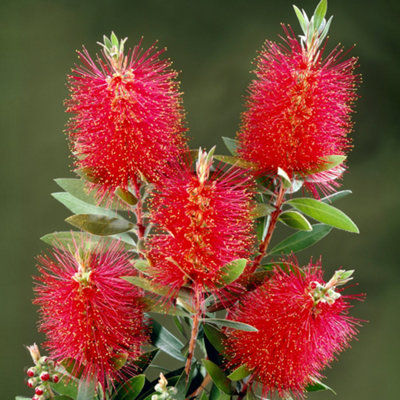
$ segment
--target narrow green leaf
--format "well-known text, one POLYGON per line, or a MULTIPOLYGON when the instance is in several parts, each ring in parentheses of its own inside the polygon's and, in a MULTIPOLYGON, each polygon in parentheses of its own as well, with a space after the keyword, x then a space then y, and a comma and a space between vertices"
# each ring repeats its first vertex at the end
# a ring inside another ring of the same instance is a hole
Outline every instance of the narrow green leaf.
POLYGON ((296 211, 285 211, 280 214, 278 219, 283 223, 288 226, 295 229, 306 231, 311 231, 312 227, 308 220, 300 213, 296 211))
POLYGON ((201 394, 200 399, 198 400, 209 400, 209 398, 206 392, 204 390, 201 394))
POLYGON ((352 220, 344 213, 340 210, 332 206, 315 199, 307 198, 295 198, 285 202, 286 205, 289 205, 297 209, 308 216, 318 221, 349 232, 355 233, 359 233, 359 230, 352 220))
POLYGON ((250 371, 244 363, 243 365, 242 365, 234 370, 229 376, 228 374, 228 378, 233 381, 238 381, 250 375, 251 371, 251 369, 250 371))
POLYGON ((62 231, 58 232, 55 232, 44 235, 40 239, 44 242, 54 247, 59 248, 75 249, 75 244, 73 243, 79 244, 84 243, 85 246, 87 246, 87 250, 91 250, 96 248, 100 243, 104 243, 106 248, 116 241, 120 241, 126 250, 130 250, 136 248, 133 239, 128 235, 118 235, 114 238, 109 237, 105 238, 96 236, 86 233, 82 232, 68 231, 62 231), (86 240, 89 236, 90 241, 86 240))
POLYGON ((182 342, 178 339, 169 331, 158 323, 157 321, 153 320, 152 323, 152 327, 151 338, 153 345, 157 347, 172 357, 180 361, 186 361, 186 358, 182 356, 181 351, 183 346, 182 342))
POLYGON ((297 252, 309 247, 316 243, 326 236, 332 229, 332 227, 328 225, 322 224, 315 224, 311 226, 314 228, 311 232, 297 232, 285 239, 268 252, 268 255, 288 254, 292 252, 297 252))
POLYGON ((137 375, 130 379, 126 382, 119 388, 117 393, 118 395, 118 400, 132 400, 136 399, 142 390, 144 386, 145 382, 145 375, 141 374, 142 375, 137 375))
POLYGON ((317 30, 321 24, 326 14, 327 10, 327 0, 321 0, 317 6, 314 12, 314 22, 315 30, 317 30))
POLYGON ((102 215, 92 214, 79 214, 68 217, 64 220, 73 226, 90 233, 101 236, 109 236, 121 233, 130 231, 134 227, 133 223, 117 217, 110 217, 102 215))
POLYGON ((155 285, 149 280, 143 277, 133 276, 123 276, 122 278, 130 283, 143 289, 151 292, 161 296, 166 296, 169 294, 170 290, 168 287, 155 285))
POLYGON ((186 316, 191 315, 186 311, 177 306, 167 306, 162 303, 158 300, 148 297, 144 297, 140 299, 146 306, 146 310, 150 312, 166 315, 179 316, 186 316))
POLYGON ((151 363, 154 358, 157 354, 159 350, 158 349, 154 349, 141 354, 135 361, 135 365, 136 365, 138 369, 138 373, 140 373, 144 371, 151 363))
POLYGON ((271 205, 262 203, 257 203, 255 207, 252 209, 251 213, 251 217, 254 219, 260 218, 271 214, 274 210, 275 212, 275 207, 271 205))
POLYGON ((261 266, 259 267, 267 271, 272 271, 277 267, 288 273, 291 272, 297 271, 301 271, 297 266, 291 263, 287 262, 271 262, 273 263, 268 263, 261 266))
POLYGON ((300 24, 301 28, 304 34, 305 33, 307 32, 307 25, 303 15, 299 8, 297 6, 293 5, 294 10, 296 14, 298 20, 300 24))
POLYGON ((118 187, 115 192, 118 196, 120 198, 126 203, 129 205, 133 206, 137 204, 138 200, 131 192, 120 187, 118 187))
POLYGON ((209 360, 203 359, 202 362, 208 373, 218 389, 227 394, 231 394, 233 393, 232 388, 228 379, 223 370, 218 366, 211 361, 209 360))
POLYGON ((95 396, 95 389, 96 383, 94 380, 90 381, 85 380, 85 381, 81 380, 78 387, 78 391, 77 395, 76 400, 94 400, 95 396))
POLYGON ((310 384, 306 387, 306 391, 309 392, 320 391, 324 390, 328 390, 332 392, 336 395, 336 392, 331 388, 317 379, 316 378, 312 378, 312 380, 316 383, 310 384))
POLYGON ((244 160, 240 158, 235 156, 215 155, 214 154, 214 158, 225 163, 237 166, 238 167, 246 169, 255 169, 256 165, 253 163, 244 160))
POLYGON ((341 164, 345 161, 347 157, 343 155, 332 155, 321 158, 321 160, 325 163, 321 164, 318 168, 308 172, 312 173, 317 173, 329 170, 341 164))
POLYGON ((220 390, 218 388, 215 384, 213 384, 210 392, 209 399, 210 400, 229 400, 231 399, 231 395, 227 394, 220 390))
POLYGON ((210 325, 204 324, 203 328, 204 332, 207 337, 209 341, 219 353, 224 353, 225 349, 223 343, 223 342, 226 337, 221 331, 212 325, 210 325))
POLYGON ((238 279, 243 272, 245 268, 247 263, 247 259, 237 259, 223 266, 220 271, 221 273, 221 279, 223 282, 223 286, 227 285, 233 282, 238 279))
POLYGON ((116 217, 117 213, 109 209, 104 208, 89 204, 75 197, 69 193, 65 192, 59 192, 51 194, 55 199, 63 204, 67 208, 75 214, 95 214, 104 215, 110 217, 116 217))
POLYGON ((225 319, 215 318, 207 318, 200 320, 205 324, 211 324, 219 326, 224 326, 232 328, 239 330, 251 332, 256 332, 259 330, 254 327, 250 325, 243 323, 235 321, 225 319))
POLYGON ((321 199, 322 202, 327 203, 329 204, 346 196, 352 193, 352 191, 350 190, 345 190, 337 192, 336 192, 321 199))
POLYGON ((233 156, 236 156, 237 152, 238 141, 235 139, 234 139, 227 137, 222 137, 223 140, 225 145, 229 151, 233 156))
POLYGON ((244 400, 257 400, 257 398, 251 389, 251 386, 247 391, 246 395, 244 400))
POLYGON ((97 201, 95 197, 95 192, 93 191, 89 192, 87 188, 83 179, 69 178, 58 178, 54 180, 60 187, 73 196, 87 203, 97 206, 97 201))
POLYGON ((149 268, 149 264, 147 260, 142 259, 132 260, 131 262, 135 269, 145 274, 147 274, 148 268, 149 268))

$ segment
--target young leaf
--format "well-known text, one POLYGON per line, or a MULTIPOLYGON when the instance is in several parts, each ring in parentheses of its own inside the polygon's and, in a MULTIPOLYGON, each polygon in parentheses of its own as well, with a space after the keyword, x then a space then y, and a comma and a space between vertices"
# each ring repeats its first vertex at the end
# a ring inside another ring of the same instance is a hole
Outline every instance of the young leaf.
POLYGON ((284 187, 287 189, 289 189, 292 185, 291 179, 289 177, 286 172, 282 168, 278 167, 277 174, 279 176, 280 176, 284 187))
POLYGON ((236 156, 237 147, 238 143, 236 139, 234 139, 227 137, 222 137, 223 140, 225 145, 229 151, 233 156, 236 156))
POLYGON ((101 236, 108 236, 121 233, 130 231, 134 226, 134 224, 130 222, 120 218, 114 217, 109 217, 101 215, 91 214, 79 214, 68 217, 64 220, 73 226, 74 226, 80 229, 93 234, 101 236))
POLYGON ((321 0, 317 6, 314 12, 314 22, 315 30, 317 30, 320 26, 326 14, 327 10, 327 0, 321 0))
POLYGON ((152 327, 151 338, 153 345, 157 347, 172 357, 180 361, 186 361, 186 358, 182 356, 181 351, 183 346, 182 342, 178 339, 170 332, 165 328, 158 323, 157 321, 153 320, 152 327))
POLYGON ((337 200, 346 196, 352 193, 352 191, 350 190, 344 190, 342 191, 336 192, 321 199, 322 202, 327 203, 332 203, 337 200))
POLYGON ((118 400, 132 400, 136 399, 142 390, 144 386, 145 382, 145 375, 141 374, 142 375, 137 375, 127 381, 119 388, 117 393, 118 397, 118 400))
POLYGON ((228 374, 228 378, 233 381, 238 381, 250 375, 251 371, 251 369, 250 371, 244 363, 243 365, 242 365, 234 370, 229 376, 228 374))
POLYGON ((211 324, 219 326, 224 326, 239 330, 251 332, 256 332, 259 330, 254 327, 250 325, 243 323, 235 321, 225 319, 215 318, 206 318, 201 320, 204 324, 211 324))
POLYGON ((318 221, 349 232, 359 233, 358 228, 350 218, 340 210, 334 207, 315 199, 307 198, 296 198, 287 201, 284 203, 297 209, 308 216, 318 221))
POLYGON ((299 8, 297 6, 293 5, 294 10, 296 14, 298 20, 300 24, 301 28, 304 34, 305 33, 307 32, 307 25, 303 15, 299 8))
POLYGON ((305 217, 300 213, 296 211, 285 211, 280 214, 278 219, 283 223, 288 226, 295 229, 306 231, 310 231, 312 230, 312 226, 311 225, 305 217))
POLYGON ((233 393, 232 388, 228 379, 223 370, 218 366, 211 361, 209 360, 203 359, 202 362, 208 373, 218 389, 227 394, 231 394, 233 393))
POLYGON ((332 230, 331 226, 323 224, 314 224, 312 231, 308 232, 297 232, 285 239, 268 252, 268 255, 288 254, 292 252, 297 252, 302 250, 311 246, 323 238, 332 230))
POLYGON ((238 279, 243 272, 246 266, 247 260, 245 259, 237 259, 223 266, 220 271, 221 273, 222 286, 228 285, 238 279))

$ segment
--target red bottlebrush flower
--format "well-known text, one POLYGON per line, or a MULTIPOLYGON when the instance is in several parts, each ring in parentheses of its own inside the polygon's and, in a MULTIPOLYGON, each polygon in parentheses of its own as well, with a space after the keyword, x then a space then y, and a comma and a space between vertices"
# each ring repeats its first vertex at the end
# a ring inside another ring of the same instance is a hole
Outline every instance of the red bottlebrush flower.
POLYGON ((224 344, 229 367, 237 367, 244 364, 252 371, 252 377, 261 384, 264 394, 278 394, 283 397, 290 395, 296 398, 303 398, 306 385, 314 383, 313 378, 321 378, 321 370, 330 364, 337 354, 347 347, 350 340, 357 332, 358 320, 348 315, 350 305, 347 299, 358 296, 342 296, 339 291, 335 291, 336 286, 346 283, 353 271, 337 271, 332 279, 327 284, 323 280, 320 265, 310 265, 289 274, 277 269, 273 277, 252 292, 248 293, 238 306, 229 315, 230 319, 246 323, 258 328, 258 332, 249 332, 234 330, 227 330, 227 338, 224 344))
POLYGON ((134 361, 141 353, 141 348, 147 339, 147 330, 144 320, 143 308, 140 298, 141 294, 139 289, 120 278, 133 274, 129 255, 116 244, 106 249, 102 245, 90 252, 85 251, 83 246, 76 245, 74 254, 66 249, 54 249, 51 256, 44 255, 38 258, 40 275, 35 286, 36 298, 33 302, 40 306, 41 321, 40 328, 47 336, 46 346, 54 360, 75 359, 75 370, 83 369, 83 376, 95 379, 105 387, 115 378, 134 372, 134 361), (127 359, 125 372, 117 371, 117 362, 120 357, 127 359))
POLYGON ((350 117, 356 97, 355 90, 358 77, 353 74, 357 59, 353 58, 341 62, 343 49, 336 48, 323 60, 322 55, 323 50, 316 52, 315 47, 307 50, 296 38, 285 29, 286 36, 285 45, 267 41, 257 60, 256 79, 250 84, 250 94, 247 100, 247 109, 242 115, 242 124, 238 136, 239 145, 238 152, 242 158, 255 164, 255 175, 276 176, 278 167, 286 171, 291 178, 297 177, 305 180, 305 184, 315 193, 315 186, 328 189, 338 185, 335 179, 341 176, 344 170, 343 163, 323 173, 317 172, 327 167, 330 156, 344 156, 351 146, 350 140, 347 135, 352 129, 350 117))
POLYGON ((213 290, 222 280, 221 267, 236 259, 249 257, 252 244, 251 194, 249 180, 238 170, 231 169, 227 172, 217 171, 208 176, 213 156, 201 151, 197 165, 197 173, 192 173, 188 167, 170 178, 166 178, 151 199, 151 221, 159 231, 148 239, 149 257, 156 282, 171 287, 172 292, 187 284, 195 288, 213 290))
POLYGON ((100 192, 110 194, 119 186, 127 190, 129 182, 136 183, 142 174, 150 182, 156 182, 162 174, 166 174, 171 162, 175 163, 186 149, 186 142, 183 125, 184 115, 179 84, 176 80, 177 73, 170 68, 171 61, 158 59, 165 49, 157 51, 154 45, 144 52, 140 43, 126 57, 123 53, 124 40, 119 42, 117 47, 109 48, 104 44, 103 59, 97 58, 97 66, 85 48, 78 54, 84 64, 73 69, 73 75, 69 77, 69 88, 72 96, 67 102, 67 111, 75 114, 70 120, 68 132, 73 153, 76 157, 76 168, 90 170, 90 175, 97 184, 101 185, 100 192))

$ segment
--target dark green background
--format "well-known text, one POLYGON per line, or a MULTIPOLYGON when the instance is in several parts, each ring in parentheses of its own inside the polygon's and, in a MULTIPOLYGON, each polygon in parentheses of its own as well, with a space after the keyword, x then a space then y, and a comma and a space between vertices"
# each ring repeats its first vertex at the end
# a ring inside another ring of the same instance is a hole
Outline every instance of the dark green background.
MULTIPOLYGON (((188 118, 192 146, 210 146, 215 143, 219 152, 225 151, 219 136, 233 136, 237 128, 246 88, 250 80, 251 61, 265 38, 275 39, 281 31, 279 22, 289 22, 299 32, 290 1, 255 0, 227 1, 132 1, 84 1, 68 0, 10 1, 2 0, 0 5, 1 125, 1 282, 0 399, 13 399, 13 395, 31 393, 24 385, 24 367, 31 363, 24 346, 43 339, 36 333, 36 309, 30 304, 33 296, 31 278, 35 272, 34 257, 46 247, 38 239, 46 233, 67 227, 62 220, 70 214, 49 195, 57 188, 52 178, 71 176, 69 153, 62 130, 67 118, 62 102, 66 96, 65 77, 76 59, 75 50, 85 44, 92 53, 97 50, 96 42, 113 29, 120 36, 129 36, 128 45, 134 45, 143 34, 146 47, 158 38, 161 46, 168 46, 168 55, 174 62, 175 68, 183 71, 180 76, 188 118)), ((356 305, 353 314, 368 321, 356 340, 327 373, 327 383, 337 390, 339 400, 365 400, 395 398, 399 374, 399 269, 398 265, 399 234, 399 100, 399 6, 397 1, 362 1, 330 0, 329 14, 334 14, 330 44, 341 42, 347 49, 357 42, 352 54, 359 56, 363 82, 355 118, 354 149, 349 158, 349 169, 342 186, 354 194, 337 204, 359 224, 361 236, 337 231, 311 251, 315 255, 323 254, 323 263, 328 273, 341 266, 356 269, 357 292, 368 292, 366 303, 356 305)), ((315 6, 315 1, 298 0, 297 5, 311 12, 315 6)), ((334 399, 333 393, 309 395, 311 399, 334 399)), ((305 252, 301 259, 305 260, 312 254, 305 252)))

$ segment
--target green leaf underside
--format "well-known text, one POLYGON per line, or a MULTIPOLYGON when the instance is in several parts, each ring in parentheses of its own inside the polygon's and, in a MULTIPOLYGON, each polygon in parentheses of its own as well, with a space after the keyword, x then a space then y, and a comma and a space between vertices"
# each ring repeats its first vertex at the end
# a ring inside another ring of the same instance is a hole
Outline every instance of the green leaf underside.
POLYGON ((209 360, 203 359, 202 362, 208 373, 218 389, 227 394, 232 394, 232 389, 229 381, 223 370, 218 366, 211 361, 209 360))
POLYGON ((352 191, 350 190, 342 190, 344 191, 340 191, 327 196, 321 199, 321 201, 328 204, 340 199, 352 193, 352 191))
POLYGON ((296 198, 291 200, 286 201, 285 204, 293 207, 310 217, 325 224, 333 226, 333 227, 354 233, 359 233, 359 230, 352 220, 344 213, 340 210, 332 206, 315 199, 307 198, 296 198))
POLYGON ((81 380, 78 387, 78 391, 77 395, 76 400, 93 400, 95 396, 95 385, 96 385, 95 381, 83 381, 81 380))
POLYGON ((290 227, 295 229, 307 231, 311 231, 312 227, 308 220, 300 213, 296 211, 283 211, 279 216, 279 220, 286 225, 290 227))
POLYGON ((110 217, 117 217, 118 215, 116 212, 105 208, 92 205, 81 200, 66 192, 57 192, 51 194, 54 198, 75 214, 95 214, 102 215, 110 217))
POLYGON ((79 214, 68 217, 64 220, 72 225, 89 233, 101 236, 109 236, 126 232, 130 231, 134 227, 133 223, 117 217, 111 217, 93 214, 79 214))
POLYGON ((157 347, 172 357, 180 361, 186 361, 186 358, 181 354, 181 350, 183 346, 182 342, 178 339, 170 332, 165 328, 158 323, 157 321, 153 320, 152 324, 152 328, 151 337, 153 345, 157 347))
POLYGON ((58 178, 54 180, 62 189, 69 193, 73 196, 89 204, 97 206, 98 203, 95 196, 95 191, 90 192, 87 188, 83 179, 69 178, 58 178))
POLYGON ((255 207, 251 210, 251 217, 254 219, 260 218, 268 215, 275 211, 275 207, 268 204, 261 203, 257 203, 255 207))
POLYGON ((221 273, 221 279, 223 282, 223 286, 224 286, 233 282, 238 279, 243 272, 245 268, 247 263, 247 259, 237 259, 223 266, 220 271, 221 273))
POLYGON ((228 137, 224 137, 223 135, 222 139, 225 145, 229 151, 233 156, 236 156, 237 152, 238 141, 234 139, 228 137))
POLYGON ((166 296, 170 293, 170 289, 168 287, 162 286, 157 286, 155 285, 149 280, 148 279, 136 276, 123 276, 122 278, 130 283, 143 289, 159 295, 162 296, 166 296))
POLYGON ((223 326, 228 327, 239 330, 251 332, 257 332, 258 330, 254 327, 248 324, 243 323, 235 321, 223 319, 215 318, 207 318, 200 320, 205 324, 213 324, 219 326, 223 326))
POLYGON ((48 233, 40 238, 42 241, 56 248, 62 248, 73 249, 76 247, 74 243, 78 244, 84 244, 88 250, 93 250, 101 244, 103 244, 106 248, 117 241, 127 250, 130 250, 136 248, 133 239, 128 235, 117 235, 113 238, 109 237, 101 237, 82 232, 66 231, 48 233), (90 238, 90 241, 87 239, 90 238))
POLYGON ((210 325, 204 324, 203 326, 204 332, 207 337, 209 341, 220 354, 221 352, 221 354, 225 352, 225 348, 223 344, 223 342, 226 337, 221 331, 212 325, 210 325))
POLYGON ((124 383, 124 385, 119 388, 118 393, 118 400, 132 400, 136 399, 138 395, 139 395, 143 388, 145 383, 145 375, 141 374, 143 375, 139 375, 135 376, 124 383))
POLYGON ((251 371, 248 369, 246 365, 241 365, 241 366, 237 368, 229 375, 228 376, 229 379, 233 381, 238 381, 250 375, 251 371))
POLYGON ((331 226, 324 224, 312 224, 313 230, 309 232, 301 231, 293 234, 278 244, 268 252, 268 255, 288 254, 292 252, 298 252, 307 248, 311 246, 316 243, 322 239, 332 230, 331 226))

